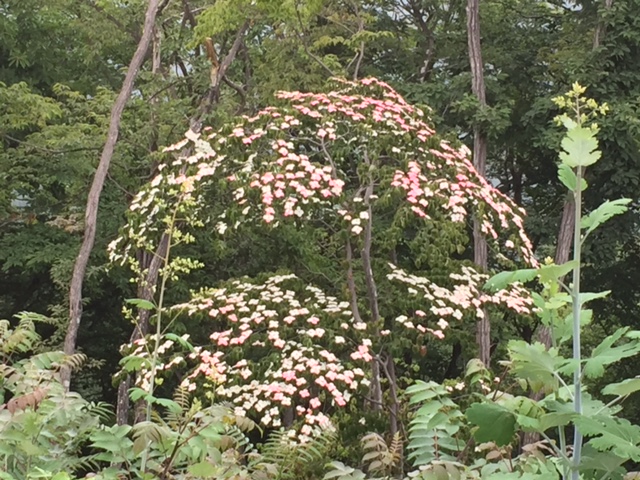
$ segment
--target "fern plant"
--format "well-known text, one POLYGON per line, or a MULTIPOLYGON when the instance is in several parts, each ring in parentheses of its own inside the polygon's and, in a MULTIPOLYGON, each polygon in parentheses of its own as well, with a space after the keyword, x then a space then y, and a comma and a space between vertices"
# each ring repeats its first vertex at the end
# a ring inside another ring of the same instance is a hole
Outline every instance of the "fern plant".
POLYGON ((197 399, 191 399, 185 389, 177 388, 173 399, 155 399, 156 408, 152 410, 150 420, 138 422, 132 426, 127 425, 103 426, 91 434, 91 447, 97 452, 94 458, 112 465, 97 472, 96 479, 118 479, 124 476, 136 478, 213 478, 217 479, 232 478, 247 478, 247 470, 238 460, 250 447, 246 434, 257 427, 250 419, 236 416, 228 406, 216 404, 205 406, 197 399))
POLYGON ((0 321, 0 350, 3 362, 0 366, 0 397, 4 403, 0 407, 0 469, 3 478, 20 480, 34 477, 64 479, 70 473, 95 468, 94 457, 82 454, 90 434, 109 413, 104 404, 93 404, 85 401, 78 394, 65 392, 58 379, 58 371, 63 366, 78 367, 84 362, 84 356, 80 354, 68 356, 60 352, 30 353, 40 346, 40 337, 36 331, 36 322, 47 321, 43 316, 27 313, 21 313, 14 328, 9 321, 0 321))
POLYGON ((464 447, 464 442, 461 443, 457 436, 461 428, 460 420, 462 416, 458 406, 449 397, 449 393, 444 386, 434 382, 418 381, 406 390, 410 398, 410 404, 419 404, 420 406, 411 422, 410 431, 410 442, 408 448, 410 452, 408 458, 416 466, 426 465, 434 461, 455 461, 456 457, 464 447))
POLYGON ((267 440, 260 448, 259 453, 251 455, 250 469, 252 470, 252 478, 256 477, 281 480, 295 480, 307 478, 315 478, 317 473, 324 470, 326 461, 334 451, 338 436, 333 428, 324 428, 305 443, 301 444, 291 439, 289 431, 283 430, 271 432, 267 440))

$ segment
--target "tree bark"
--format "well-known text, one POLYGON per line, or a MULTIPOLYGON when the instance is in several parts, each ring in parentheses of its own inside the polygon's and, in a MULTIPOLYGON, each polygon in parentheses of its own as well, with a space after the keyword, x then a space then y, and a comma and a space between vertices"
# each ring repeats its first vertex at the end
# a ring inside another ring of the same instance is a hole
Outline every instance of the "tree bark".
MULTIPOLYGON (((144 23, 143 32, 130 64, 121 89, 112 109, 107 137, 95 175, 89 192, 85 214, 85 226, 82 244, 75 261, 69 293, 69 322, 64 343, 64 352, 69 355, 75 352, 77 337, 82 315, 82 294, 83 282, 91 252, 95 242, 97 216, 100 197, 110 165, 116 143, 118 139, 122 113, 133 89, 134 82, 147 54, 152 37, 159 4, 159 0, 149 0, 144 23)), ((70 368, 62 368, 61 373, 61 379, 65 389, 69 390, 71 373, 70 368)))
MULTIPOLYGON (((467 33, 472 82, 472 90, 481 108, 487 106, 483 68, 479 16, 479 0, 467 0, 467 33)), ((473 164, 480 175, 486 176, 487 138, 480 125, 475 124, 473 130, 474 137, 473 154, 473 164)), ((484 315, 477 323, 477 341, 479 349, 479 356, 482 362, 488 367, 490 366, 491 345, 490 338, 490 321, 487 312, 483 310, 484 315)), ((474 255, 474 263, 482 270, 486 270, 488 265, 488 254, 486 238, 481 230, 481 223, 478 218, 474 218, 473 225, 474 255)))

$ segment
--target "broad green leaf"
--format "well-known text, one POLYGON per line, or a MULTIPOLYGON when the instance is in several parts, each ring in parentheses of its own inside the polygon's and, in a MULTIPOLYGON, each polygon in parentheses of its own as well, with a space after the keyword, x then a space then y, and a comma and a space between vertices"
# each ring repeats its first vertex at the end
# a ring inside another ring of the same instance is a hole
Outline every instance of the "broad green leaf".
POLYGON ((125 302, 129 304, 133 305, 140 309, 147 310, 153 310, 156 308, 154 304, 148 300, 136 298, 131 298, 133 299, 126 299, 125 302))
MULTIPOLYGON (((582 306, 589 302, 597 299, 601 299, 607 297, 612 291, 604 291, 595 293, 591 292, 586 292, 580 293, 580 302, 582 306)), ((557 299, 568 304, 572 303, 572 297, 565 293, 560 293, 556 295, 557 299)))
POLYGON ((595 132, 588 128, 577 126, 568 131, 561 144, 564 151, 559 154, 563 164, 573 168, 578 167, 586 167, 597 162, 601 155, 601 152, 597 150, 598 146, 598 142, 595 136, 595 132))
POLYGON ((177 403, 174 401, 170 399, 164 398, 156 398, 153 403, 159 405, 160 405, 166 408, 173 413, 178 414, 182 411, 182 407, 177 403))
POLYGON ((556 265, 554 264, 541 266, 538 270, 538 275, 542 283, 547 283, 551 281, 556 281, 566 275, 574 269, 578 265, 578 261, 573 260, 560 265, 556 265))
POLYGON ((586 215, 581 220, 581 228, 586 229, 585 237, 587 236, 600 225, 616 215, 622 214, 627 211, 627 206, 631 201, 631 199, 617 199, 619 200, 606 201, 593 211, 586 215))
POLYGON ((168 333, 164 336, 169 340, 171 340, 179 344, 183 347, 187 349, 191 352, 193 352, 194 348, 192 344, 186 339, 181 336, 172 333, 168 333))
POLYGON ((191 465, 187 468, 188 472, 196 477, 205 478, 212 478, 218 474, 218 469, 210 463, 206 461, 203 461, 198 463, 191 465))
MULTIPOLYGON (((554 326, 554 335, 558 344, 562 344, 572 338, 573 334, 573 315, 569 314, 564 319, 557 322, 554 326)), ((581 328, 588 326, 591 323, 593 315, 593 311, 589 309, 583 309, 580 313, 580 322, 581 328)))
MULTIPOLYGON (((561 182, 572 192, 576 191, 576 187, 577 179, 576 175, 572 168, 565 164, 561 163, 558 168, 558 177, 561 182)), ((581 177, 581 191, 584 191, 588 186, 586 181, 581 177)))
POLYGON ((588 444, 583 447, 580 471, 587 473, 598 472, 595 477, 591 476, 588 478, 596 478, 619 479, 625 478, 626 469, 622 468, 622 464, 628 461, 628 458, 624 458, 614 455, 610 452, 603 453, 596 450, 588 444))
POLYGON ((60 472, 51 477, 51 480, 71 480, 71 479, 68 473, 64 472, 60 472))
POLYGON ((511 442, 516 431, 516 417, 514 413, 504 407, 494 403, 475 403, 466 410, 466 415, 469 422, 479 427, 474 433, 474 438, 479 442, 494 442, 500 446, 506 445, 511 442))
POLYGON ((640 391, 640 377, 628 379, 618 383, 613 383, 608 385, 602 389, 602 393, 606 395, 626 396, 638 391, 640 391))
POLYGON ((495 291, 503 289, 509 285, 517 282, 524 283, 533 280, 537 275, 537 269, 521 269, 521 270, 501 272, 491 277, 485 284, 484 288, 487 290, 495 291))
POLYGON ((149 395, 147 391, 138 387, 134 387, 129 390, 129 396, 131 400, 131 401, 136 402, 141 399, 145 398, 146 399, 149 395))
POLYGON ((486 366, 484 364, 480 359, 474 358, 469 361, 466 366, 465 378, 474 375, 474 374, 487 372, 486 366))
POLYGON ((605 338, 593 351, 590 358, 586 362, 584 368, 584 375, 591 378, 597 378, 603 375, 605 366, 616 362, 624 358, 634 356, 640 353, 640 341, 633 339, 627 339, 627 342, 617 346, 612 346, 617 342, 623 338, 628 330, 628 328, 621 328, 611 335, 605 338))
POLYGON ((606 415, 599 415, 591 417, 582 415, 574 417, 574 422, 582 434, 586 437, 592 437, 587 444, 599 451, 604 452, 610 451, 618 456, 640 462, 640 427, 636 425, 632 425, 628 420, 617 417, 613 417, 606 415))
POLYGON ((567 361, 563 358, 558 356, 558 352, 556 348, 551 348, 547 350, 544 344, 538 342, 531 344, 524 341, 510 341, 508 348, 513 371, 515 374, 527 380, 534 391, 542 390, 547 391, 553 391, 556 387, 557 381, 554 374, 562 368, 566 366, 567 361))

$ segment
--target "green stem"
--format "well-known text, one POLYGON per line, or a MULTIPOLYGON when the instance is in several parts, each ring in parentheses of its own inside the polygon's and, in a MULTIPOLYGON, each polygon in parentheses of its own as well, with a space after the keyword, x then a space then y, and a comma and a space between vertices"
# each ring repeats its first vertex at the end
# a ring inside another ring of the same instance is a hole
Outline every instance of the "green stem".
MULTIPOLYGON (((178 201, 169 225, 169 237, 167 245, 167 249, 163 259, 163 267, 156 318, 156 329, 154 349, 151 362, 151 375, 149 385, 149 397, 153 396, 155 384, 156 368, 158 360, 158 352, 160 345, 160 340, 162 333, 162 312, 166 287, 169 276, 169 271, 168 267, 172 244, 172 240, 174 229, 176 222, 176 217, 179 209, 180 201, 178 201)), ((149 453, 148 444, 142 453, 141 464, 141 473, 144 474, 149 453)), ((150 423, 151 417, 151 411, 152 407, 151 402, 147 399, 145 421, 150 423)))
MULTIPOLYGON (((558 433, 560 445, 560 449, 562 453, 566 455, 566 437, 565 430, 564 426, 558 426, 558 433)), ((563 480, 566 480, 568 476, 568 464, 563 461, 563 480)))
MULTIPOLYGON (((574 192, 575 204, 574 239, 574 258, 576 265, 573 270, 572 306, 573 316, 573 358, 575 363, 574 378, 574 410, 576 414, 582 415, 581 360, 581 321, 580 323, 581 311, 580 286, 581 260, 581 214, 582 192, 580 187, 582 175, 582 167, 576 168, 576 188, 574 192)), ((582 446, 583 439, 578 427, 574 425, 573 469, 572 474, 572 480, 579 480, 580 476, 578 468, 581 462, 582 446)))

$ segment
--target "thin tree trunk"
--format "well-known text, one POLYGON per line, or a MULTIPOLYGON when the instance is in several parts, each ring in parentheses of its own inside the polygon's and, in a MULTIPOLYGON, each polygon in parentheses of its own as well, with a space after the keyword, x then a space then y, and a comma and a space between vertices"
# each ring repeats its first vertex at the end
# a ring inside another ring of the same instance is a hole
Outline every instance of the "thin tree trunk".
MULTIPOLYGON (((146 262, 141 262, 146 270, 145 279, 139 282, 137 294, 138 298, 148 301, 152 301, 154 297, 160 271, 164 257, 168 246, 169 238, 167 234, 163 234, 158 247, 155 253, 144 252, 142 255, 147 257, 146 262), (153 255, 149 261, 149 255, 153 255)), ((131 379, 129 375, 120 384, 118 389, 117 410, 116 418, 119 425, 127 424, 129 409, 129 400, 128 391, 131 385, 131 379)), ((149 323, 152 312, 146 309, 138 309, 138 315, 137 322, 130 338, 130 343, 147 336, 149 329, 149 323)))
MULTIPOLYGON (((476 97, 481 108, 486 106, 486 98, 482 56, 479 16, 479 0, 467 0, 467 26, 468 46, 472 80, 472 92, 476 97)), ((490 366, 491 345, 490 338, 490 321, 486 310, 483 310, 484 315, 477 323, 477 341, 479 349, 479 355, 482 362, 488 367, 490 366)), ((474 125, 473 164, 480 175, 484 176, 486 172, 487 138, 479 125, 474 125)), ((474 256, 474 263, 482 270, 486 270, 488 265, 488 255, 486 238, 481 230, 481 224, 479 219, 475 218, 473 224, 474 256)))
MULTIPOLYGON (((207 94, 203 98, 202 102, 195 115, 190 119, 191 130, 198 134, 201 130, 203 117, 211 110, 213 100, 219 96, 215 93, 219 87, 221 80, 225 78, 226 72, 235 58, 242 43, 243 36, 249 25, 246 21, 237 33, 232 47, 221 63, 217 72, 217 78, 207 94)), ((148 265, 148 269, 144 281, 138 285, 138 298, 151 301, 154 296, 158 281, 159 274, 170 239, 167 234, 163 234, 157 249, 148 265)), ((131 385, 131 377, 127 376, 120 384, 118 389, 117 410, 117 422, 121 425, 127 423, 129 414, 129 398, 128 391, 131 385)), ((131 336, 131 342, 144 337, 148 332, 151 312, 147 310, 140 310, 138 316, 138 322, 131 336)), ((136 405, 134 422, 140 421, 144 418, 146 405, 141 401, 136 405)), ((160 68, 159 47, 157 53, 154 57, 154 71, 160 68)), ((188 152, 182 152, 182 155, 188 155, 188 152)))
MULTIPOLYGON (((110 165, 116 143, 118 139, 122 113, 133 89, 134 82, 147 54, 152 37, 159 4, 159 0, 150 0, 146 12, 142 36, 131 61, 120 92, 112 108, 108 133, 107 137, 88 197, 85 215, 85 227, 82 245, 75 261, 69 294, 69 322, 64 343, 64 352, 69 355, 75 352, 77 337, 82 315, 82 294, 83 282, 91 252, 95 242, 97 216, 100 197, 110 165)), ((71 373, 70 368, 62 368, 61 373, 61 379, 65 388, 69 390, 71 373)))

